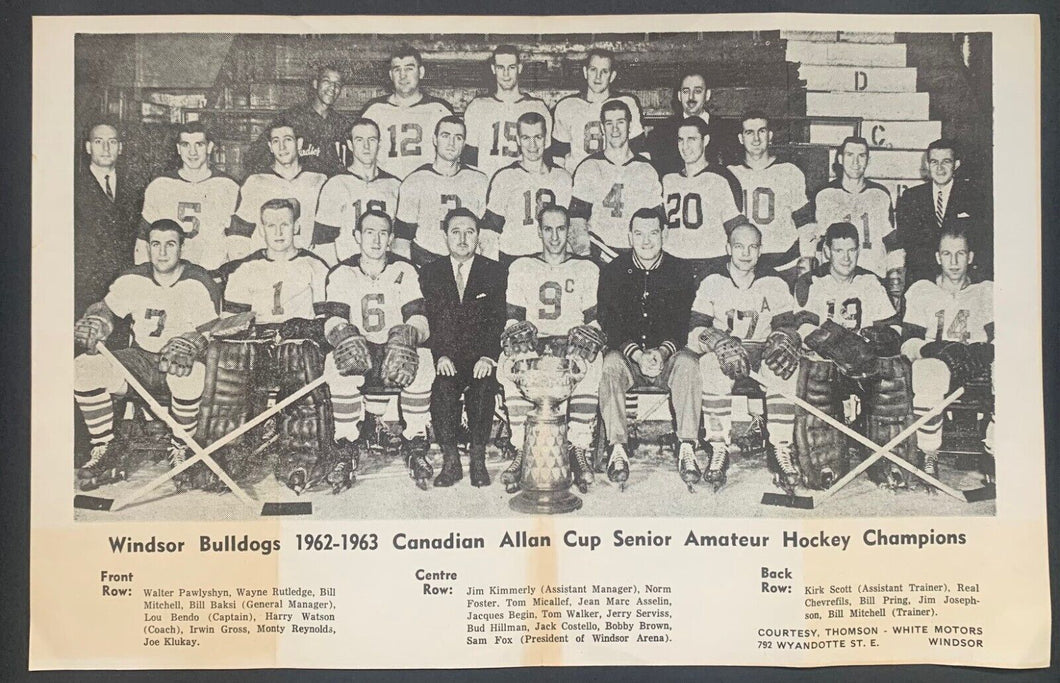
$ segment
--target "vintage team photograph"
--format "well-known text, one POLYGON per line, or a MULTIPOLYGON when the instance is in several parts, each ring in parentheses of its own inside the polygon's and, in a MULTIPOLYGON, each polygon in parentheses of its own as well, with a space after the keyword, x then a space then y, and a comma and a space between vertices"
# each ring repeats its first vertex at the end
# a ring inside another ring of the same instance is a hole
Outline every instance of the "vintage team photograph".
POLYGON ((69 454, 76 520, 223 520, 278 516, 315 519, 428 519, 521 517, 526 515, 770 518, 994 515, 993 66, 990 33, 874 33, 774 30, 636 34, 78 34, 75 45, 74 300, 73 452, 69 454))

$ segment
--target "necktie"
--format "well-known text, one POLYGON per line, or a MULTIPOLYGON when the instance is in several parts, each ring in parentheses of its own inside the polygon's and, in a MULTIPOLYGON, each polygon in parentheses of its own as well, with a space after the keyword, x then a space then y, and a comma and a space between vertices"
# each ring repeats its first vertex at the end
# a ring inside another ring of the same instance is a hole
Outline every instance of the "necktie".
POLYGON ((461 301, 463 300, 466 282, 465 281, 465 277, 463 273, 463 269, 465 264, 462 262, 457 264, 457 280, 458 296, 461 301))
POLYGON ((105 185, 104 189, 108 197, 112 200, 114 199, 114 193, 110 182, 110 178, 109 174, 104 176, 105 185))
POLYGON ((943 197, 942 192, 940 189, 937 193, 936 205, 935 208, 937 222, 940 228, 942 227, 944 214, 943 197))

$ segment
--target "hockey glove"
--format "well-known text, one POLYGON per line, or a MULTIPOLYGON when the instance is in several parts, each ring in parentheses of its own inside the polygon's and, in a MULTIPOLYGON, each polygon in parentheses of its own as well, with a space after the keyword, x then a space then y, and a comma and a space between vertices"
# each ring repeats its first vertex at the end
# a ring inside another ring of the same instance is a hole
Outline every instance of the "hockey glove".
POLYGON ((601 349, 606 342, 606 336, 599 328, 588 325, 579 325, 570 329, 567 341, 567 354, 590 362, 595 361, 601 349))
POLYGON ((76 343, 86 348, 88 355, 99 353, 96 348, 98 343, 107 339, 113 331, 112 315, 105 303, 99 302, 88 307, 83 317, 75 323, 74 335, 76 343))
POLYGON ((520 353, 526 353, 535 351, 537 339, 537 328, 533 323, 524 320, 515 323, 504 330, 501 335, 500 342, 505 355, 511 356, 520 353))
POLYGON ((874 325, 860 329, 858 333, 869 345, 871 351, 877 358, 898 356, 901 351, 901 338, 899 333, 891 327, 883 325, 874 325))
POLYGON ((750 365, 747 350, 739 339, 730 335, 726 332, 713 327, 708 327, 700 334, 700 340, 706 351, 715 353, 724 374, 731 379, 735 380, 745 377, 749 374, 750 365))
POLYGON ((338 326, 331 330, 327 340, 333 346, 333 357, 336 368, 341 375, 364 375, 372 369, 372 363, 366 338, 360 332, 355 326, 347 323, 338 326))
POLYGON ((868 342, 856 333, 841 326, 830 320, 826 320, 822 325, 807 336, 805 340, 806 345, 825 359, 833 361, 842 372, 849 377, 856 379, 866 378, 875 374, 878 366, 878 358, 874 355, 868 342))
POLYGON ((962 343, 953 341, 934 341, 922 346, 920 353, 923 358, 937 358, 945 363, 951 374, 951 383, 956 386, 963 385, 972 374, 973 364, 969 357, 968 346, 962 343))
POLYGON ((171 338, 163 347, 160 352, 158 362, 158 371, 181 377, 189 376, 194 363, 206 348, 207 340, 203 335, 195 331, 191 331, 171 338))
POLYGON ((396 325, 389 332, 382 369, 383 378, 401 388, 408 387, 413 381, 417 373, 419 365, 419 358, 416 347, 418 336, 417 329, 409 325, 396 325))
POLYGON ((767 338, 763 359, 767 367, 776 375, 786 380, 798 369, 801 356, 801 338, 795 330, 788 328, 779 328, 772 331, 767 338))

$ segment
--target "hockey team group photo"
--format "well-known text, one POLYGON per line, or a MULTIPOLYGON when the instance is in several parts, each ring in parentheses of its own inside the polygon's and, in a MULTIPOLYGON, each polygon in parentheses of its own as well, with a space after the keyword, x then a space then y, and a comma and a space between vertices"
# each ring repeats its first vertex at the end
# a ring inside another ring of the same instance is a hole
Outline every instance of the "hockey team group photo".
POLYGON ((308 35, 79 34, 75 51, 74 304, 74 450, 71 461, 76 519, 228 519, 280 514, 363 519, 493 517, 526 514, 735 517, 994 515, 993 62, 989 34, 734 31, 713 33, 308 35))

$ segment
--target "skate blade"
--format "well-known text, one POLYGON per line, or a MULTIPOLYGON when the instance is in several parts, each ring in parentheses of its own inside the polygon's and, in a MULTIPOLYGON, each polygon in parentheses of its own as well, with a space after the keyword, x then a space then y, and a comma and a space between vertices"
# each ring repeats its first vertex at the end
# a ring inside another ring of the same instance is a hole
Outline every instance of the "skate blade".
POLYGON ((261 512, 262 517, 263 516, 312 515, 312 503, 308 501, 303 502, 267 502, 263 504, 261 512))
POLYGON ((110 511, 114 501, 113 499, 99 497, 79 494, 74 497, 74 508, 103 511, 110 511))
POLYGON ((996 484, 987 484, 984 487, 962 491, 968 503, 996 499, 996 484))
POLYGON ((792 494, 780 494, 767 492, 763 494, 761 504, 802 509, 814 509, 814 498, 806 496, 799 496, 792 494))

